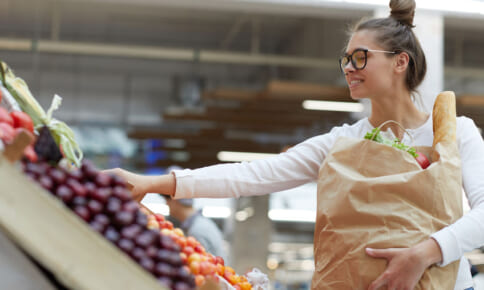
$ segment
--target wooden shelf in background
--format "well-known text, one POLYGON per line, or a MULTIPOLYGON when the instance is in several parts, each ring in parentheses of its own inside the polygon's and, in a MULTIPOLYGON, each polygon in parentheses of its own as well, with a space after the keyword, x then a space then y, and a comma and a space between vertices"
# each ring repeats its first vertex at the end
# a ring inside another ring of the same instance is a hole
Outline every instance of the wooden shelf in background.
POLYGON ((479 107, 484 110, 484 96, 476 95, 460 95, 462 96, 458 96, 456 100, 457 106, 464 107, 472 107, 474 108, 479 107))
POLYGON ((307 99, 337 101, 353 101, 350 97, 348 88, 344 87, 331 86, 308 83, 275 80, 269 82, 265 88, 260 90, 252 90, 232 89, 222 88, 204 92, 202 97, 205 99, 230 100, 237 100, 242 101, 271 99, 272 100, 284 100, 301 101, 307 99))
POLYGON ((353 101, 351 100, 348 88, 307 83, 283 81, 274 80, 269 82, 261 97, 271 99, 282 99, 303 100, 307 99, 335 101, 353 101))
POLYGON ((255 125, 263 127, 270 123, 272 126, 293 127, 301 127, 310 126, 314 120, 312 118, 287 115, 283 118, 275 118, 275 116, 264 113, 238 114, 228 111, 219 110, 215 112, 195 113, 188 112, 179 114, 166 113, 162 115, 164 120, 184 120, 207 121, 217 122, 217 124, 226 125, 230 124, 235 126, 239 124, 244 125, 244 124, 255 125))
POLYGON ((247 101, 257 99, 259 92, 255 91, 238 89, 219 88, 219 89, 212 90, 203 92, 202 97, 203 99, 226 100, 247 101))

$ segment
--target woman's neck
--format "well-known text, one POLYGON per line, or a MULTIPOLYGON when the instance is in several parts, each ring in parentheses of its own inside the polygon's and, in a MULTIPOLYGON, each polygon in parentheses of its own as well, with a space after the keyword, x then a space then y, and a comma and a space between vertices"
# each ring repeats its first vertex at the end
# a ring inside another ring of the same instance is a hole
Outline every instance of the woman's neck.
MULTIPOLYGON (((428 117, 428 114, 418 110, 412 101, 408 93, 403 93, 399 95, 390 96, 377 100, 372 99, 372 113, 368 120, 373 127, 377 127, 387 120, 392 120, 401 124, 404 128, 409 129, 417 128, 424 124, 428 117)), ((391 128, 397 138, 403 138, 403 130, 398 125, 390 124, 381 129, 391 128)))

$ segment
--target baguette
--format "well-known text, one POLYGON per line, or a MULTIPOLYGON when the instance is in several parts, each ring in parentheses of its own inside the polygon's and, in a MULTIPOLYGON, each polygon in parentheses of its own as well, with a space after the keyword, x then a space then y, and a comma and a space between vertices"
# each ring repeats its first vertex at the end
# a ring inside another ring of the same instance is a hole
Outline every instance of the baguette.
POLYGON ((432 148, 434 152, 436 144, 446 142, 456 142, 456 103, 455 96, 454 92, 450 91, 444 91, 438 95, 434 104, 433 111, 433 128, 434 136, 432 148))

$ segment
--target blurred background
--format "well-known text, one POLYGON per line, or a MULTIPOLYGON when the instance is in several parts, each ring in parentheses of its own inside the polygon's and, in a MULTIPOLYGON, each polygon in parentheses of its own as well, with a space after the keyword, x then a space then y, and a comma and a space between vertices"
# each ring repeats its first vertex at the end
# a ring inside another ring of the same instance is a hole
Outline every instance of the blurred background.
MULTIPOLYGON (((55 116, 72 126, 84 154, 101 168, 121 167, 145 174, 163 174, 171 167, 194 168, 222 162, 249 160, 280 152, 310 137, 327 132, 334 126, 353 122, 368 113, 367 104, 351 101, 338 65, 338 58, 344 50, 348 28, 362 17, 388 16, 388 1, 366 0, 150 0, 0 0, 0 56, 27 84, 44 109, 49 107, 54 94, 60 95, 64 101, 55 116)), ((308 289, 313 269, 312 244, 316 197, 316 184, 308 184, 301 187, 267 196, 233 199, 200 199, 195 201, 195 207, 202 209, 204 215, 214 220, 223 232, 232 267, 241 274, 255 266, 269 275, 275 289, 308 289)), ((429 70, 420 92, 424 99, 425 109, 430 110, 434 97, 442 90, 454 90, 458 98, 458 114, 470 116, 480 128, 484 125, 484 1, 417 1, 416 30, 426 53, 429 70)), ((164 199, 150 194, 142 202, 154 211, 169 215, 164 199)), ((481 252, 477 250, 468 256, 476 266, 484 264, 481 252)))

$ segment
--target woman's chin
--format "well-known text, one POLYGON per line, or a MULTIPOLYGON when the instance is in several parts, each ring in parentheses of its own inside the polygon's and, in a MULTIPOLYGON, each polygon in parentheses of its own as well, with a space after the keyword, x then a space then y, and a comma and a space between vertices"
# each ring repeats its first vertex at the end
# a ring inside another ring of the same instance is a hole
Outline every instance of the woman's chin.
POLYGON ((350 92, 350 95, 351 99, 356 100, 360 100, 366 98, 366 97, 361 94, 359 94, 355 92, 350 92))

